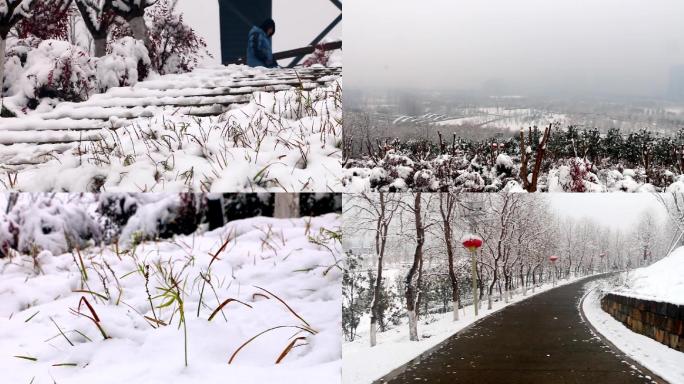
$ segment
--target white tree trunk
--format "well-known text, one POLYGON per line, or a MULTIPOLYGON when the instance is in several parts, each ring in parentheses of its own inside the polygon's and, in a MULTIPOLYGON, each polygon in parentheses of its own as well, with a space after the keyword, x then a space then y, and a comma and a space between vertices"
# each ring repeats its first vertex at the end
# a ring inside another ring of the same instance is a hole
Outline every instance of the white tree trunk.
POLYGON ((299 217, 300 208, 299 203, 299 194, 295 193, 275 193, 275 199, 274 218, 295 218, 299 217))
POLYGON ((411 311, 408 311, 409 323, 409 330, 410 340, 413 341, 418 341, 417 320, 416 314, 415 310, 411 311))
POLYGON ((509 302, 510 295, 510 291, 508 290, 504 291, 504 293, 505 303, 508 304, 509 302))
POLYGON ((105 56, 107 52, 106 53, 106 48, 107 42, 106 38, 102 39, 93 39, 94 49, 94 56, 99 58, 105 56))
POLYGON ((146 47, 149 47, 149 38, 148 29, 145 22, 144 17, 135 17, 128 22, 130 28, 131 28, 133 35, 135 39, 143 41, 146 47))
POLYGON ((453 310, 453 321, 458 321, 459 319, 459 314, 458 310, 459 306, 459 302, 458 301, 454 301, 452 302, 453 310))
POLYGON ((492 295, 488 295, 488 310, 491 310, 493 307, 493 302, 492 295))
POLYGON ((370 346, 373 347, 377 344, 377 337, 376 339, 377 333, 377 324, 371 321, 370 328, 370 346))

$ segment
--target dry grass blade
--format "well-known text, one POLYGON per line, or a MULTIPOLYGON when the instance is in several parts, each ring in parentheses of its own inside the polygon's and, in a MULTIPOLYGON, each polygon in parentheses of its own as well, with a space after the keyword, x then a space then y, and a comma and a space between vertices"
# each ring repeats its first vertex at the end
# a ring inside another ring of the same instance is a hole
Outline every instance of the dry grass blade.
POLYGON ((59 326, 54 320, 51 316, 50 319, 57 328, 62 336, 64 337, 71 346, 75 346, 74 345, 71 341, 65 334, 59 326))
POLYGON ((89 319, 94 323, 105 340, 110 338, 100 324, 100 319, 95 310, 92 306, 83 295, 79 301, 78 310, 70 309, 72 313, 78 316, 83 316, 89 319), (81 305, 85 304, 89 310, 92 316, 88 316, 88 315, 81 312, 80 313, 81 305))
POLYGON ((301 340, 306 340, 306 337, 302 336, 300 336, 291 341, 288 345, 281 353, 275 363, 275 364, 279 364, 289 353, 295 346, 296 343, 301 340))
POLYGON ((270 297, 264 294, 258 293, 254 293, 252 296, 252 300, 254 300, 258 297, 262 297, 262 298, 270 300, 270 297))
MULTIPOLYGON (((291 313, 309 327, 309 330, 313 331, 313 330, 310 324, 305 320, 297 313, 283 300, 276 295, 269 291, 261 287, 257 286, 254 287, 264 291, 272 296, 282 303, 291 313)), ((315 330, 313 333, 316 334, 315 330)))
POLYGON ((25 320, 25 323, 27 323, 31 320, 37 315, 41 312, 39 311, 38 311, 25 320))
POLYGON ((156 319, 148 317, 149 316, 143 316, 145 319, 152 323, 163 326, 167 326, 168 324, 161 320, 156 319))
POLYGON ((18 355, 13 356, 13 357, 26 360, 33 361, 35 362, 39 360, 38 359, 34 357, 18 355))
POLYGON ((80 314, 81 304, 85 304, 91 313, 92 315, 93 320, 99 324, 100 320, 97 314, 92 306, 84 296, 83 295, 79 301, 78 310, 80 314))
POLYGON ((208 321, 210 321, 228 304, 232 302, 236 302, 241 304, 251 309, 253 308, 252 306, 243 302, 239 300, 230 298, 226 300, 217 307, 213 312, 208 319, 208 321))
POLYGON ((286 328, 294 328, 308 332, 313 334, 311 329, 299 326, 276 326, 263 331, 254 336, 248 340, 239 347, 237 349, 231 356, 227 364, 231 364, 237 355, 243 348, 256 339, 266 333, 270 332, 274 330, 286 328))
POLYGON ((212 255, 210 254, 212 256, 212 260, 211 260, 209 265, 211 266, 212 263, 217 259, 218 259, 218 255, 222 253, 231 241, 233 239, 229 235, 216 253, 212 255))

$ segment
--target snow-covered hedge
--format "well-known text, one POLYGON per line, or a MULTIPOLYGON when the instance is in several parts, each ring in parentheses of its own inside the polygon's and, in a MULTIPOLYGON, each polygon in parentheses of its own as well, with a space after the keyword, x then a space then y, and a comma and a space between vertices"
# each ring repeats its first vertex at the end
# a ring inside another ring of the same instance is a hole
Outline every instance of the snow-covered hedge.
POLYGON ((96 74, 99 92, 103 92, 110 88, 115 87, 131 86, 144 79, 149 75, 151 68, 151 62, 148 51, 143 42, 130 37, 124 37, 111 43, 109 47, 109 54, 96 60, 96 74))
POLYGON ((37 102, 44 98, 53 98, 68 101, 81 101, 87 99, 96 87, 95 62, 86 51, 65 41, 53 40, 45 40, 40 43, 36 49, 30 50, 27 54, 26 59, 19 82, 17 91, 29 102, 37 102))
POLYGON ((101 238, 101 232, 95 218, 87 212, 87 208, 79 199, 63 199, 52 195, 38 194, 18 200, 7 216, 0 216, 0 255, 7 255, 10 248, 25 254, 33 254, 45 250, 55 253, 65 253, 75 248, 83 248, 93 242, 99 242, 101 238))

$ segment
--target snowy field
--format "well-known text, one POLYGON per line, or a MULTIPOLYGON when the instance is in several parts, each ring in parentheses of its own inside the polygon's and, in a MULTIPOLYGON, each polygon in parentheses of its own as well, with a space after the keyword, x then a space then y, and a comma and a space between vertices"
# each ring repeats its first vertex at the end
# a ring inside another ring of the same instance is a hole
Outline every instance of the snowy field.
POLYGON ((418 116, 414 116, 402 115, 395 117, 392 123, 395 125, 405 124, 432 125, 437 129, 441 126, 465 126, 474 128, 497 129, 503 129, 515 132, 533 126, 543 127, 549 124, 558 122, 564 125, 568 122, 568 117, 562 114, 527 108, 507 108, 499 106, 492 107, 468 108, 461 108, 458 113, 450 115, 428 113, 418 116))
MULTIPOLYGON (((624 353, 665 380, 671 383, 684 383, 684 353, 670 348, 646 336, 633 332, 601 309, 599 289, 603 286, 610 290, 612 287, 605 287, 605 282, 589 283, 586 288, 588 292, 581 304, 581 310, 588 321, 603 336, 624 353)), ((659 276, 663 279, 668 274, 659 276)))
MULTIPOLYGON (((435 315, 435 320, 427 323, 421 321, 418 325, 420 340, 416 342, 409 340, 408 327, 405 321, 391 330, 377 334, 377 345, 371 348, 369 342, 369 314, 365 315, 360 322, 358 338, 352 342, 345 342, 342 347, 343 353, 343 384, 370 384, 410 361, 424 352, 429 350, 473 323, 504 308, 537 294, 553 288, 553 284, 549 283, 536 288, 534 293, 529 289, 526 296, 517 295, 508 303, 502 300, 494 301, 492 310, 486 310, 486 302, 479 310, 479 316, 475 319, 472 305, 465 306, 460 310, 459 321, 453 322, 453 312, 435 315)), ((556 286, 572 283, 578 279, 560 280, 556 286)))
POLYGON ((235 221, 217 230, 162 241, 138 243, 133 236, 128 246, 92 247, 65 254, 53 254, 47 251, 0 260, 0 365, 5 383, 142 383, 151 384, 184 383, 205 383, 227 380, 242 383, 335 383, 340 381, 341 359, 341 266, 341 247, 333 234, 340 230, 339 216, 333 214, 319 217, 285 220, 258 218, 235 221))
POLYGON ((668 256, 649 266, 629 272, 624 285, 615 289, 613 292, 619 295, 633 297, 646 300, 651 300, 670 303, 680 305, 684 305, 684 273, 671 273, 671 271, 684 271, 684 247, 675 250, 668 256))
POLYGON ((323 192, 340 190, 342 123, 341 89, 342 83, 340 73, 322 68, 302 71, 254 69, 241 66, 219 67, 200 68, 190 74, 161 76, 126 88, 114 88, 83 103, 59 103, 56 107, 44 106, 26 116, 2 119, 0 125, 0 164, 0 189, 26 191, 178 191, 182 190, 234 192, 271 191, 308 191, 323 192))

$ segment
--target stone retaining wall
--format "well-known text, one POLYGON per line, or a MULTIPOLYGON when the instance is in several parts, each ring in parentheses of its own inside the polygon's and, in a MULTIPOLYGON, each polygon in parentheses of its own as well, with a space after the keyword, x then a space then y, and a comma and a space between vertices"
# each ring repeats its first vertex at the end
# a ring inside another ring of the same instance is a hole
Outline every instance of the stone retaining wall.
POLYGON ((601 308, 633 331, 649 337, 674 349, 684 352, 684 305, 678 305, 662 302, 638 299, 614 294, 608 294, 601 299, 601 308))

